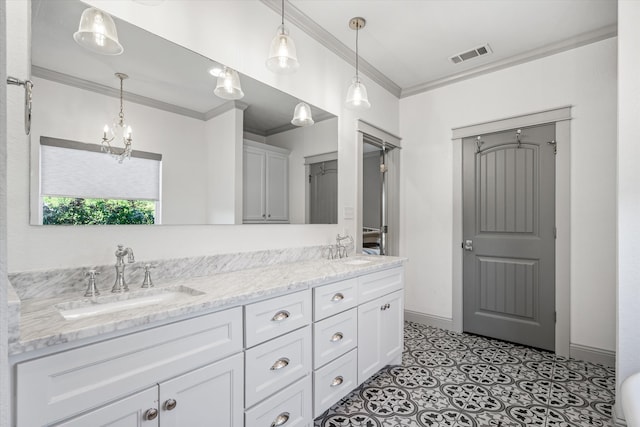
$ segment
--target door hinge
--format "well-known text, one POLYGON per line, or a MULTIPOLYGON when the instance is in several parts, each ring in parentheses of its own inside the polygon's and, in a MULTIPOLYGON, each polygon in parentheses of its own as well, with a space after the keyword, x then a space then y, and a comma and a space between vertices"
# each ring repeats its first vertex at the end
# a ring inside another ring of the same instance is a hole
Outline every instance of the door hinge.
POLYGON ((557 312, 554 312, 554 323, 557 323, 557 312))
POLYGON ((557 239, 557 227, 554 227, 553 231, 554 239, 557 239))
POLYGON ((381 232, 384 233, 388 233, 388 227, 389 226, 385 225, 381 227, 381 232))

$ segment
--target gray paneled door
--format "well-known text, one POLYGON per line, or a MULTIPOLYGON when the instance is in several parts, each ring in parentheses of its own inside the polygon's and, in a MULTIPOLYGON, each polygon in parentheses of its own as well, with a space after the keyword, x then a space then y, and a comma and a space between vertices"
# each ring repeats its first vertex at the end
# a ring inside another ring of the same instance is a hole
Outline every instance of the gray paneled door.
POLYGON ((555 346, 555 162, 554 147, 547 142, 555 140, 555 123, 521 129, 520 135, 514 130, 482 136, 480 142, 475 138, 463 139, 463 327, 464 331, 532 346, 553 351, 555 346))

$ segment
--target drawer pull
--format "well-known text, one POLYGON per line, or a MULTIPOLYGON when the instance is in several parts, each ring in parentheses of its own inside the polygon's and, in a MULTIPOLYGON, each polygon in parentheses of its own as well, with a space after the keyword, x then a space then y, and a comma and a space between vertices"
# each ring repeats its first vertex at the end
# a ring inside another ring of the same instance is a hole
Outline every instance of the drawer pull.
POLYGON ((145 412, 144 419, 150 421, 155 419, 158 415, 158 410, 154 408, 150 408, 145 412))
POLYGON ((336 376, 331 383, 330 387, 336 387, 342 384, 344 380, 342 376, 336 376))
POLYGON ((280 414, 279 414, 273 422, 272 421, 271 427, 276 427, 281 426, 288 422, 290 415, 288 412, 284 412, 280 414))
POLYGON ((167 399, 164 404, 164 408, 169 411, 173 410, 177 405, 177 403, 175 399, 167 399))
POLYGON ((277 322, 285 320, 290 317, 290 313, 289 312, 285 310, 281 310, 274 315, 271 320, 277 322))
POLYGON ((288 358, 281 358, 274 363, 270 369, 271 370, 279 370, 284 368, 287 367, 290 361, 288 358))
POLYGON ((344 299, 344 295, 341 293, 337 293, 331 298, 331 302, 338 302, 344 299))
POLYGON ((343 339, 343 333, 339 332, 337 332, 331 337, 330 342, 335 342, 339 341, 343 339))
POLYGON ((382 304, 381 309, 383 311, 389 309, 391 307, 389 303, 387 303, 383 305, 382 304))

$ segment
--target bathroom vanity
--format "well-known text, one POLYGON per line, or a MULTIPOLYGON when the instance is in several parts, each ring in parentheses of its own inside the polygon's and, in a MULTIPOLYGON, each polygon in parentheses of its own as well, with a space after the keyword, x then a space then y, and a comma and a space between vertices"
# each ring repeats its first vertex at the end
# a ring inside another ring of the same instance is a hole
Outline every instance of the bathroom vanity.
MULTIPOLYGON (((171 296, 140 307, 101 312, 87 311, 79 295, 65 294, 46 299, 22 300, 20 308, 20 333, 12 345, 11 363, 15 398, 13 423, 17 426, 87 426, 91 425, 128 426, 311 426, 314 419, 387 364, 400 364, 403 347, 403 259, 390 257, 359 257, 336 260, 309 260, 165 282, 150 290, 132 290, 132 301, 142 292, 152 295, 172 292, 171 296)), ((111 295, 103 296, 104 304, 113 304, 111 295)))

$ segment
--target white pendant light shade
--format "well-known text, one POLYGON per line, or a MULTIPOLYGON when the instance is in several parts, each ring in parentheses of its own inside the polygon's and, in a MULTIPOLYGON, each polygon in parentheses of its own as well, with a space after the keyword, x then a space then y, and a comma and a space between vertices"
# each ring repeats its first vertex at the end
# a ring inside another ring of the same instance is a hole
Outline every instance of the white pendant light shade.
POLYGON ((297 57, 295 44, 284 24, 283 24, 278 27, 276 36, 272 40, 266 65, 268 69, 276 73, 283 74, 289 74, 294 72, 299 68, 299 64, 297 57))
POLYGON ((291 123, 296 126, 309 126, 314 124, 311 109, 309 105, 303 102, 301 102, 296 105, 294 112, 294 115, 291 123))
POLYGON ((217 79, 217 84, 214 93, 219 97, 224 99, 233 100, 241 99, 244 95, 243 91, 242 91, 238 72, 230 68, 226 67, 217 79))
POLYGON ((110 15, 98 9, 92 7, 85 9, 82 13, 78 30, 73 36, 74 40, 80 45, 96 53, 107 55, 120 55, 124 50, 118 39, 115 23, 110 15))
POLYGON ((357 76, 352 79, 352 84, 349 86, 345 103, 347 108, 358 110, 362 110, 370 108, 371 105, 369 101, 366 88, 358 76, 357 76))

